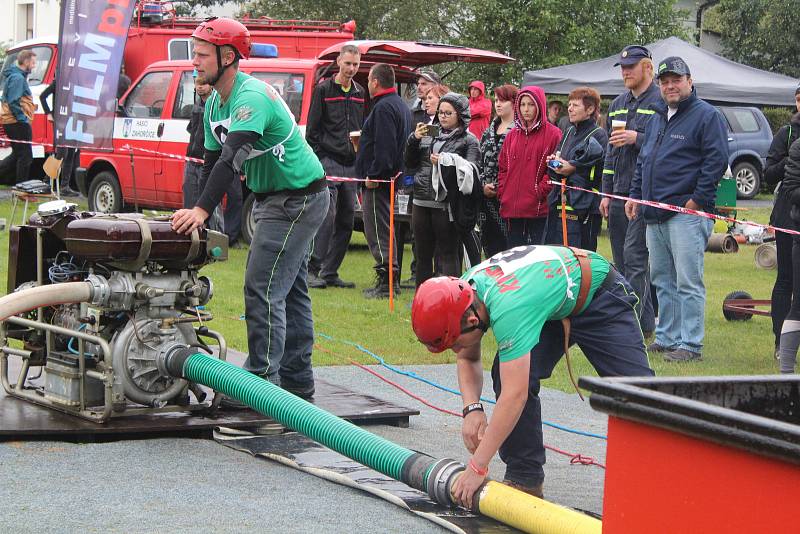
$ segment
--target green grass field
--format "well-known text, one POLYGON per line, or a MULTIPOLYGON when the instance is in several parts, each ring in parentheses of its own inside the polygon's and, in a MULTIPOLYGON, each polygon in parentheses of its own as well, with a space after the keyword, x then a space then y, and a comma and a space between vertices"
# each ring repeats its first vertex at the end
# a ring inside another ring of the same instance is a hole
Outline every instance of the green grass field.
MULTIPOLYGON (((757 269, 754 262, 755 246, 742 246, 736 255, 706 254, 706 335, 703 361, 684 364, 667 363, 654 356, 650 361, 658 375, 687 375, 770 374, 777 372, 777 365, 773 358, 773 339, 769 317, 757 317, 745 322, 729 322, 724 319, 721 310, 723 298, 733 290, 746 290, 755 298, 769 299, 776 272, 757 269)), ((350 249, 340 272, 342 278, 356 282, 358 288, 349 290, 337 289, 311 290, 316 332, 339 340, 358 343, 395 364, 425 364, 454 362, 453 352, 436 355, 430 353, 416 341, 410 326, 411 291, 404 291, 396 301, 394 312, 389 312, 387 300, 373 301, 364 299, 360 291, 373 283, 372 261, 361 233, 354 233, 350 249)), ((247 249, 233 249, 227 262, 211 265, 202 271, 214 281, 215 295, 207 307, 215 317, 210 327, 221 332, 232 348, 246 352, 246 331, 244 321, 240 319, 244 311, 242 285, 247 249)), ((330 340, 318 335, 318 349, 314 355, 314 365, 340 365, 353 360, 363 363, 374 363, 373 359, 348 344, 330 340)), ((566 391, 571 389, 563 360, 550 379, 544 385, 566 391)), ((571 350, 576 375, 595 373, 577 348, 571 350)), ((768 221, 769 209, 759 208, 740 213, 740 218, 761 222, 768 221)), ((490 335, 484 339, 484 365, 488 366, 494 353, 494 338, 490 335)), ((0 217, 10 218, 11 200, 0 201, 0 217)), ((607 236, 601 235, 599 252, 610 258, 610 249, 607 236)), ((411 253, 408 247, 404 259, 403 279, 407 277, 411 253)), ((5 278, 8 262, 7 254, 3 254, 0 263, 0 273, 5 278)), ((8 249, 8 232, 3 230, 0 234, 0 248, 8 249)), ((19 212, 15 220, 19 224, 22 218, 19 212)))

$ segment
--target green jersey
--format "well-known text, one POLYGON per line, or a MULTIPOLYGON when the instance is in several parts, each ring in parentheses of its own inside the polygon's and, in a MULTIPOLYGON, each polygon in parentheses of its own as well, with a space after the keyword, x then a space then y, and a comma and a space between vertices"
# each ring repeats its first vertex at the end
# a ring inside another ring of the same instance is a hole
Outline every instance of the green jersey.
MULTIPOLYGON (((497 341, 500 361, 505 362, 521 357, 530 352, 539 341, 541 331, 546 321, 563 319, 571 314, 578 296, 581 278, 580 267, 576 256, 567 247, 547 246, 517 247, 495 255, 466 272, 461 278, 469 282, 476 290, 479 298, 487 308, 493 333, 497 341)), ((597 253, 589 252, 592 281, 584 308, 589 305, 597 289, 601 285, 610 269, 609 262, 597 253)))
POLYGON ((242 131, 254 132, 261 135, 243 165, 248 187, 256 193, 266 193, 290 189, 301 189, 324 176, 324 171, 318 159, 302 135, 288 107, 273 86, 240 72, 236 76, 231 93, 227 101, 222 103, 219 95, 215 90, 207 100, 205 107, 205 149, 215 151, 220 151, 229 132, 242 131))

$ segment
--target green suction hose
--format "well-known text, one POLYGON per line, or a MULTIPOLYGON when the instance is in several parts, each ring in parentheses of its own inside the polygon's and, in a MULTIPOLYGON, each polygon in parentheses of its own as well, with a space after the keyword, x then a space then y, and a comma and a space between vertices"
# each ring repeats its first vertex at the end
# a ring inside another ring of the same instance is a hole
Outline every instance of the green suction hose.
MULTIPOLYGON (((463 464, 454 460, 434 458, 402 447, 360 428, 301 399, 266 380, 231 364, 181 346, 165 355, 164 365, 170 375, 208 386, 219 392, 241 401, 261 413, 358 462, 423 492, 441 504, 448 506, 452 505, 451 486, 464 469, 463 464)), ((473 510, 530 533, 547 534, 600 534, 603 525, 595 519, 542 500, 493 481, 487 481, 477 492, 472 506, 473 510)))
POLYGON ((360 428, 313 405, 269 382, 231 364, 200 353, 194 353, 186 358, 181 375, 191 381, 206 385, 229 396, 240 400, 254 409, 271 417, 283 425, 297 431, 334 450, 397 480, 401 480, 404 464, 416 453, 360 428))

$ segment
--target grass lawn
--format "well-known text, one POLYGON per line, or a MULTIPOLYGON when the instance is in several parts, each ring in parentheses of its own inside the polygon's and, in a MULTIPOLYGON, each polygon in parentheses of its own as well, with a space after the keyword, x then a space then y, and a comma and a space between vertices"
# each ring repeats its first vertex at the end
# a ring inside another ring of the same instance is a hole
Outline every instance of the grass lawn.
MULTIPOLYGON (((754 264, 754 246, 742 246, 737 255, 706 254, 706 335, 703 361, 686 364, 668 364, 653 356, 651 363, 658 375, 772 374, 778 371, 773 356, 773 339, 769 317, 757 317, 745 322, 729 322, 724 319, 721 310, 723 298, 733 290, 746 290, 755 298, 769 299, 776 272, 760 270, 754 264)), ((404 291, 396 301, 394 313, 389 311, 387 300, 373 301, 362 298, 361 290, 373 283, 372 261, 361 233, 355 234, 340 274, 343 279, 356 281, 357 289, 311 290, 316 332, 360 344, 394 364, 425 364, 454 362, 453 352, 437 355, 430 353, 416 341, 410 326, 411 291, 404 291)), ((233 249, 227 262, 209 266, 202 271, 214 281, 215 295, 207 307, 216 316, 210 326, 224 335, 230 347, 247 352, 245 323, 240 318, 244 311, 242 285, 247 249, 233 249)), ((363 363, 374 363, 373 359, 349 345, 318 336, 318 349, 314 355, 314 365, 339 365, 353 360, 363 363)), ((563 360, 550 379, 545 382, 545 386, 569 391, 571 387, 563 360)), ((576 375, 594 374, 594 370, 576 347, 572 352, 576 375)), ((768 221, 769 208, 756 208, 743 213, 741 217, 760 222, 768 221)), ((484 366, 489 366, 496 347, 492 335, 484 337, 484 366)), ((10 218, 11 200, 0 201, 0 217, 10 218)), ((608 237, 601 235, 599 252, 610 258, 608 237)), ((407 278, 411 252, 407 247, 402 277, 407 278)), ((8 247, 8 231, 1 231, 0 246, 5 251, 8 247)), ((4 253, 0 263, 0 275, 6 276, 8 259, 4 253)), ((22 221, 18 212, 16 223, 22 221)))

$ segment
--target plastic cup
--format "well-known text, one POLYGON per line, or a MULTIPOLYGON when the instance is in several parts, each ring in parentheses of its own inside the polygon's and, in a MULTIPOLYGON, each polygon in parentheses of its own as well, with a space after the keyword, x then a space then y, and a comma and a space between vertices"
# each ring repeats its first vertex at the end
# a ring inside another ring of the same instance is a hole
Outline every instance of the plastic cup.
POLYGON ((612 132, 620 131, 625 129, 626 127, 626 121, 622 120, 612 120, 611 129, 612 127, 612 132))

